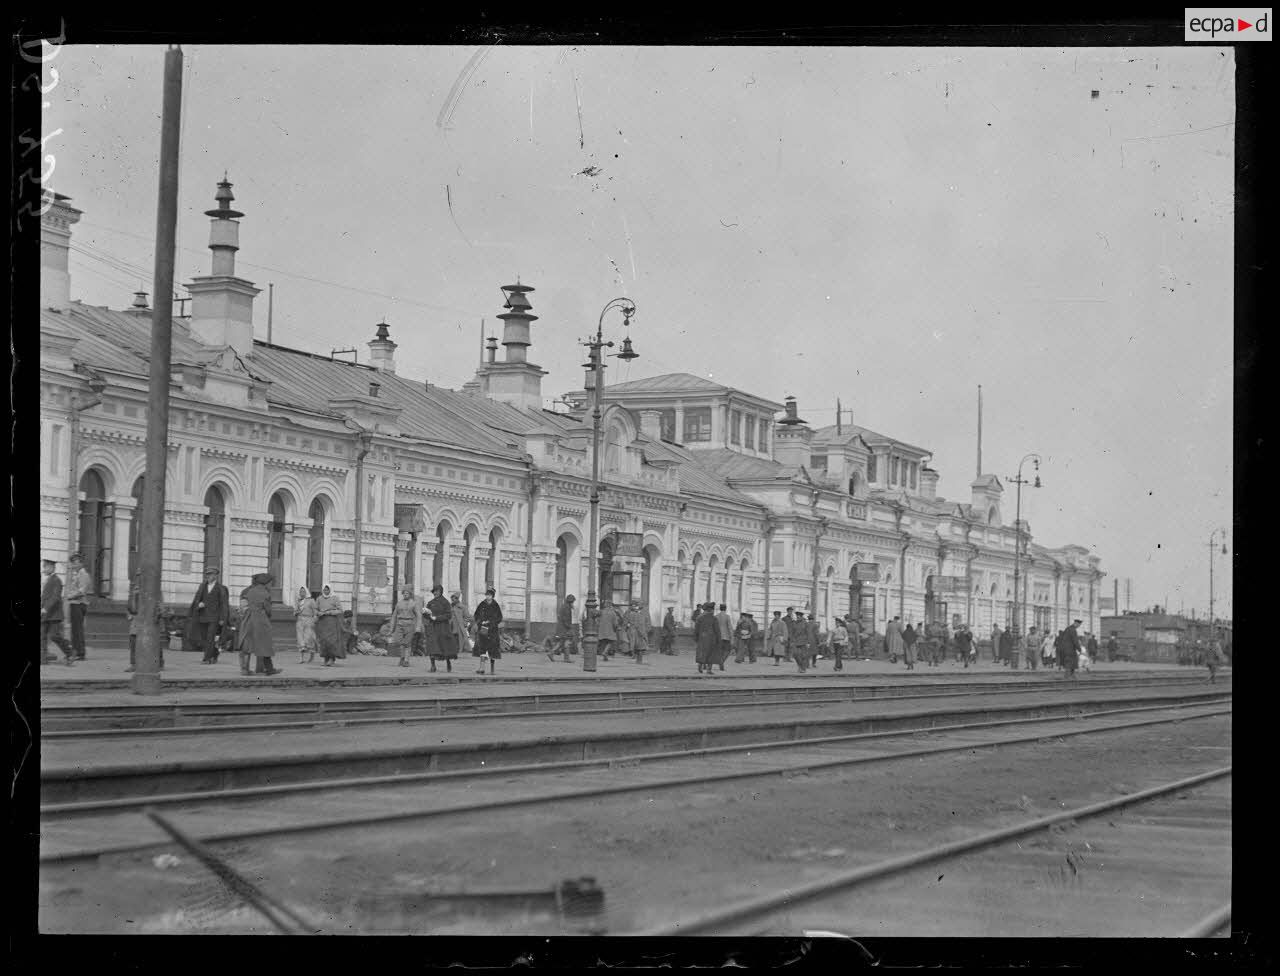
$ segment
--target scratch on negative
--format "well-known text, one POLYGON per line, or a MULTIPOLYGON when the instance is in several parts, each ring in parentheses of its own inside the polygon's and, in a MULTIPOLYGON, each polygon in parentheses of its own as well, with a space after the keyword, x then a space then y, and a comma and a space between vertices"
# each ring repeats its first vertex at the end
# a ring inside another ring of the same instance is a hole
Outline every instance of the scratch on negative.
POLYGON ((446 199, 451 218, 463 239, 469 246, 474 246, 465 235, 458 222, 452 206, 450 185, 446 184, 446 199))
POLYGON ((571 76, 573 81, 577 110, 577 114, 580 132, 580 149, 585 148, 585 141, 583 129, 582 114, 582 104, 578 82, 575 71, 571 68, 571 76))
POLYGON ((27 741, 13 774, 10 793, 12 799, 16 790, 16 784, 31 748, 31 728, 18 705, 14 696, 30 666, 29 661, 25 665, 11 696, 11 703, 27 731, 27 741))

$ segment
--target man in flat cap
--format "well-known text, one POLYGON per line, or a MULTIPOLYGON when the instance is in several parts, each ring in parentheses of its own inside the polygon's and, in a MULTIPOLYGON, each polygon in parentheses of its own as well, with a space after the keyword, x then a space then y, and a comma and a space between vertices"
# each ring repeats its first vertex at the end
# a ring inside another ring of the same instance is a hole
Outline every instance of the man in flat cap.
POLYGON ((202 664, 213 664, 217 662, 219 651, 217 637, 221 628, 230 627, 229 591, 221 584, 219 568, 210 566, 205 569, 203 580, 192 601, 188 614, 185 637, 188 646, 202 651, 202 664))

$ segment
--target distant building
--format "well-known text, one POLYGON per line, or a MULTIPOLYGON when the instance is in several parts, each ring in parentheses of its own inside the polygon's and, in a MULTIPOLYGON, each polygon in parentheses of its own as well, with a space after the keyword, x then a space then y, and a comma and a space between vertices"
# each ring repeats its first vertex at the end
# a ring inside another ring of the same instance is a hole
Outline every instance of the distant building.
MULTIPOLYGON (((1177 663, 1180 657, 1185 658, 1197 641, 1205 643, 1212 639, 1212 631, 1207 620, 1166 613, 1158 607, 1152 609, 1102 617, 1098 637, 1101 644, 1114 635, 1117 641, 1118 653, 1126 658, 1139 661, 1177 663)), ((1232 631, 1231 622, 1218 619, 1216 633, 1226 646, 1231 645, 1232 631)))
MULTIPOLYGON (((501 360, 495 344, 459 392, 404 377, 389 323, 370 325, 366 364, 264 342, 254 336, 253 303, 260 289, 234 272, 241 212, 232 210, 231 183, 222 182, 211 211, 212 273, 189 281, 190 315, 174 318, 162 598, 180 606, 191 600, 205 566, 218 565, 233 592, 262 570, 273 573, 279 599, 328 583, 346 601, 357 587, 363 613, 387 614, 401 584, 423 591, 437 581, 473 605, 492 584, 508 618, 548 627, 567 592, 586 603, 591 428, 584 391, 570 396, 570 413, 542 409, 544 370, 529 360, 534 341, 532 286, 506 285, 501 360)), ((687 622, 695 604, 711 600, 760 614, 795 605, 826 623, 849 611, 880 632, 886 618, 966 620, 979 632, 1011 621, 1015 530, 1003 517, 1003 485, 990 473, 975 479, 965 502, 939 498, 929 450, 856 426, 809 428, 792 397, 784 403, 678 372, 609 386, 602 392, 600 593, 617 601, 639 598, 657 622, 668 604, 687 622)), ((52 194, 42 223, 40 520, 43 550, 61 562, 72 548, 84 552, 105 612, 122 603, 137 559, 139 502, 142 492, 151 311, 142 293, 123 311, 71 300, 67 253, 79 211, 52 194)), ((1078 545, 1047 548, 1032 542, 1023 523, 1022 599, 1027 625, 1060 628, 1077 616, 1092 630, 1098 620, 1099 558, 1078 545)))

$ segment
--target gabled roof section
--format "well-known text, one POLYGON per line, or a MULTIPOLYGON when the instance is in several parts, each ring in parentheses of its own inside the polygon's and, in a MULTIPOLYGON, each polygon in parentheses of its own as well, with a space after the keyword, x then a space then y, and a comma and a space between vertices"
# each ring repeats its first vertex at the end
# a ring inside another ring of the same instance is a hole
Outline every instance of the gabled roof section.
POLYGON ((702 392, 711 393, 731 390, 730 388, 690 373, 671 373, 637 380, 612 384, 605 387, 603 394, 607 396, 616 393, 669 393, 702 392))
POLYGON ((855 435, 860 436, 868 446, 879 444, 893 444, 921 454, 932 455, 932 450, 911 444, 900 439, 887 436, 863 427, 849 423, 841 423, 839 435, 835 424, 814 430, 813 443, 843 443, 849 440, 855 435))
POLYGON ((650 440, 644 447, 646 458, 661 462, 667 460, 676 463, 681 493, 701 495, 732 503, 762 513, 764 508, 753 499, 729 486, 717 471, 704 463, 704 455, 717 452, 694 452, 667 442, 650 440))
POLYGON ((971 487, 992 487, 1003 490, 1003 486, 996 475, 992 474, 981 474, 971 483, 971 487))
POLYGON ((788 471, 795 473, 796 468, 788 468, 771 459, 748 456, 729 449, 722 448, 696 452, 696 456, 701 464, 721 478, 727 481, 736 480, 746 481, 788 479, 792 476, 784 473, 788 471))
MULTIPOLYGON (((368 395, 370 381, 380 384, 379 396, 401 409, 399 424, 403 437, 417 438, 479 450, 506 457, 521 457, 520 440, 526 432, 556 419, 545 411, 524 411, 496 401, 436 387, 373 368, 255 340, 253 356, 242 360, 253 376, 269 383, 267 398, 269 406, 302 410, 322 416, 338 417, 328 406, 330 399, 368 395)), ((148 379, 151 317, 73 302, 64 312, 41 311, 72 330, 79 338, 74 358, 90 367, 148 379)), ((187 319, 173 318, 172 362, 202 363, 210 361, 210 348, 192 338, 187 319)))

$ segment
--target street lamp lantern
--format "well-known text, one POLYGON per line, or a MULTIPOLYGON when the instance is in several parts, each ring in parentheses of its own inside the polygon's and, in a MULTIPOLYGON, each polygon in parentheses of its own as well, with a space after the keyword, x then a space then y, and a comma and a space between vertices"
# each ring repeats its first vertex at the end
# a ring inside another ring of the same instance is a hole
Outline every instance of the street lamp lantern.
MULTIPOLYGON (((592 396, 592 464, 590 490, 589 539, 589 574, 583 633, 583 671, 594 672, 596 668, 598 639, 599 602, 597 590, 599 519, 599 448, 604 361, 604 349, 613 347, 614 343, 603 339, 603 321, 606 313, 612 308, 618 308, 624 314, 624 326, 629 333, 631 317, 635 314, 635 305, 629 298, 615 298, 606 304, 599 316, 597 333, 582 343, 589 349, 589 361, 583 366, 588 370, 589 386, 592 396)), ((628 362, 638 358, 628 334, 623 342, 622 351, 615 356, 628 362)))

